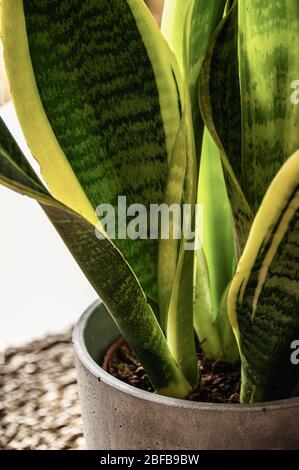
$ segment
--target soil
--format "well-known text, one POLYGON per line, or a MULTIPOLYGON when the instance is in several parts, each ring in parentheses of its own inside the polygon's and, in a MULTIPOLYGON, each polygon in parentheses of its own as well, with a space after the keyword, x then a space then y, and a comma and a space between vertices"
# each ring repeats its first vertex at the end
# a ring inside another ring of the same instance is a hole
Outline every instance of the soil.
MULTIPOLYGON (((192 401, 212 403, 239 403, 240 383, 240 364, 232 365, 225 362, 206 359, 200 349, 197 355, 198 359, 198 365, 201 375, 201 384, 187 399, 192 401)), ((104 359, 103 368, 116 378, 128 384, 143 390, 154 393, 155 391, 149 379, 137 358, 123 338, 121 338, 109 348, 104 359)))

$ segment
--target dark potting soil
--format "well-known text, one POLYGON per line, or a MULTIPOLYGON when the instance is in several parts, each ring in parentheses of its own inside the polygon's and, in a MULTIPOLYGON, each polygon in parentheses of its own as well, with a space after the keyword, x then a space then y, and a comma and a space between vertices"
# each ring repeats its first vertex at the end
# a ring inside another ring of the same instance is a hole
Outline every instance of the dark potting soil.
MULTIPOLYGON (((201 375, 201 386, 193 392, 187 399, 192 401, 214 403, 239 403, 240 383, 240 364, 233 365, 220 361, 206 359, 200 350, 198 353, 198 365, 201 375)), ((116 378, 128 384, 148 392, 153 392, 155 391, 151 383, 142 366, 126 342, 121 338, 108 350, 103 363, 103 368, 116 378)))

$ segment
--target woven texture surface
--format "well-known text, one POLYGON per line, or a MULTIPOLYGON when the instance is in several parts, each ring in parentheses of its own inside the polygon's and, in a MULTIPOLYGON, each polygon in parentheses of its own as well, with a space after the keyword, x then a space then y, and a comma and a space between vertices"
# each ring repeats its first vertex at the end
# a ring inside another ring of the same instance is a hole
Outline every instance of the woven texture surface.
POLYGON ((71 338, 71 330, 64 334, 49 336, 44 339, 27 344, 20 348, 11 348, 6 351, 3 365, 0 365, 0 449, 13 450, 40 450, 55 449, 60 450, 84 449, 84 444, 78 396, 71 338))

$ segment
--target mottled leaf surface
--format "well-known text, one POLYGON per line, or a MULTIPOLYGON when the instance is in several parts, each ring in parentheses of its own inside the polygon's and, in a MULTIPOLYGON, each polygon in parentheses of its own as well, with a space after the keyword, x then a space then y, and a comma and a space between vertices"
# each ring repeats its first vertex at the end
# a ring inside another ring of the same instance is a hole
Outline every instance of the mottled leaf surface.
POLYGON ((273 400, 291 397, 299 380, 299 369, 291 363, 291 343, 299 337, 299 291, 298 287, 299 267, 299 151, 287 161, 272 182, 257 214, 247 243, 229 293, 229 315, 239 342, 242 361, 242 379, 241 402, 251 402, 273 400))
MULTIPOLYGON (((38 128, 39 119, 34 117, 34 110, 40 106, 32 103, 32 111, 25 112, 24 102, 36 85, 42 106, 61 151, 93 208, 103 203, 112 204, 118 216, 118 196, 126 196, 128 205, 138 203, 149 209, 149 205, 163 203, 164 193, 173 146, 180 120, 178 91, 172 68, 169 49, 146 6, 138 0, 97 1, 61 0, 46 1, 32 0, 4 1, 4 47, 7 52, 7 66, 14 99, 21 124, 32 152, 40 164, 43 175, 52 193, 65 203, 64 194, 70 196, 72 189, 66 178, 63 193, 56 193, 58 176, 55 172, 56 155, 49 156, 46 162, 40 147, 36 152, 39 140, 45 135, 38 128), (23 73, 32 66, 35 83, 23 80, 23 73), (30 60, 20 60, 19 55, 28 41, 30 60), (25 37, 20 34, 24 20, 26 28, 25 37), (19 14, 24 6, 24 15, 19 14)), ((158 243, 148 236, 148 240, 117 239, 115 242, 132 266, 148 296, 157 302, 157 269, 158 243)))
POLYGON ((0 183, 22 194, 27 195, 38 200, 47 215, 59 233, 81 268, 107 307, 119 328, 145 367, 154 386, 162 394, 184 398, 191 390, 173 359, 156 318, 148 303, 144 292, 130 267, 114 244, 106 238, 98 239, 95 235, 95 227, 78 214, 68 208, 53 198, 34 174, 1 119, 0 124, 0 183))
POLYGON ((242 190, 242 177, 241 164, 242 156, 240 92, 238 74, 237 47, 237 6, 236 2, 230 12, 217 29, 203 64, 200 75, 199 88, 200 92, 199 96, 202 113, 206 126, 220 151, 224 175, 233 215, 235 234, 235 242, 238 256, 240 256, 245 245, 253 218, 253 214, 242 190))
POLYGON ((292 87, 292 82, 299 78, 299 0, 282 0, 274 2, 266 2, 262 0, 239 0, 239 40, 240 82, 242 109, 242 162, 243 188, 250 205, 256 212, 267 189, 275 175, 282 165, 299 147, 299 106, 291 101, 292 87))

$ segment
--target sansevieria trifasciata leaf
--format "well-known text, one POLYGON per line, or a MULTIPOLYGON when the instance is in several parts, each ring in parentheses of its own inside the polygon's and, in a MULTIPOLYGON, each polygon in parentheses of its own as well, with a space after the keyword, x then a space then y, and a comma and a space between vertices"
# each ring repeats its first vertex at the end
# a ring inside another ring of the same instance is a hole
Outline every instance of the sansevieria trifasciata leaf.
POLYGON ((240 82, 242 117, 242 162, 243 190, 251 207, 256 211, 271 181, 286 159, 299 148, 299 106, 292 102, 291 98, 293 81, 299 78, 299 0, 285 0, 266 2, 262 0, 239 0, 239 46, 240 82))
POLYGON ((120 330, 142 362, 153 384, 158 392, 166 395, 184 398, 191 390, 181 371, 173 359, 159 324, 136 277, 128 264, 115 245, 107 238, 98 239, 95 235, 95 226, 81 216, 52 197, 35 175, 5 126, 0 119, 0 183, 22 194, 30 196, 38 201, 61 236, 81 268, 105 304, 120 330))
POLYGON ((230 291, 230 313, 239 337, 243 370, 241 400, 246 402, 285 398, 293 393, 299 379, 297 371, 290 359, 290 344, 298 335, 298 284, 299 272, 297 247, 298 243, 298 151, 291 159, 287 160, 299 147, 299 107, 291 101, 292 83, 299 73, 299 51, 297 46, 299 39, 299 3, 295 0, 284 0, 280 2, 269 2, 240 0, 239 5, 238 30, 238 44, 242 133, 242 158, 240 167, 242 188, 253 211, 257 210, 272 179, 283 163, 287 162, 275 177, 260 207, 230 291))
POLYGON ((221 160, 233 217, 236 252, 239 257, 245 245, 253 218, 253 213, 244 194, 242 187, 242 152, 241 129, 241 114, 239 72, 237 53, 238 43, 238 3, 235 1, 233 6, 218 28, 212 40, 200 73, 199 86, 199 97, 202 114, 205 124, 220 152, 221 160))
MULTIPOLYGON (((95 209, 100 203, 111 204, 118 213, 118 196, 125 196, 127 204, 142 204, 148 209, 150 204, 162 204, 173 147, 180 122, 180 100, 172 66, 172 55, 146 5, 141 0, 99 0, 84 1, 56 0, 49 2, 34 0, 3 0, 2 5, 2 33, 6 65, 16 110, 29 147, 40 165, 43 176, 54 196, 93 222, 95 209)), ((143 239, 131 240, 124 236, 116 237, 115 242, 132 266, 148 297, 157 302, 157 271, 158 241, 150 239, 149 230, 143 239)))
POLYGON ((200 145, 202 141, 202 133, 203 123, 199 107, 198 97, 199 75, 200 70, 212 37, 223 17, 226 0, 217 0, 212 2, 208 2, 203 0, 193 0, 189 2, 189 8, 186 15, 185 30, 185 63, 187 79, 190 91, 190 97, 192 109, 192 115, 197 151, 198 161, 200 158, 200 145))
POLYGON ((238 265, 237 272, 230 289, 228 305, 230 318, 239 344, 242 361, 242 380, 241 401, 246 402, 263 401, 286 398, 292 395, 299 381, 299 370, 291 362, 291 343, 299 337, 299 291, 298 287, 299 263, 299 150, 284 165, 271 184, 256 216, 243 254, 238 265))
MULTIPOLYGON (((236 259, 232 225, 232 215, 229 203, 224 179, 219 150, 206 128, 204 135, 202 150, 198 189, 198 201, 203 207, 203 249, 208 267, 211 304, 210 309, 205 308, 205 302, 201 308, 198 304, 198 310, 195 314, 196 318, 195 325, 198 336, 201 338, 209 322, 211 325, 209 334, 204 340, 202 347, 204 351, 209 357, 220 358, 233 362, 238 360, 235 341, 232 334, 227 333, 231 328, 222 297, 226 297, 225 292, 234 274, 236 266, 236 259), (221 346, 221 342, 226 343, 225 347, 221 346), (231 340, 227 341, 230 335, 231 340)), ((196 287, 198 290, 202 280, 199 276, 196 287)))

